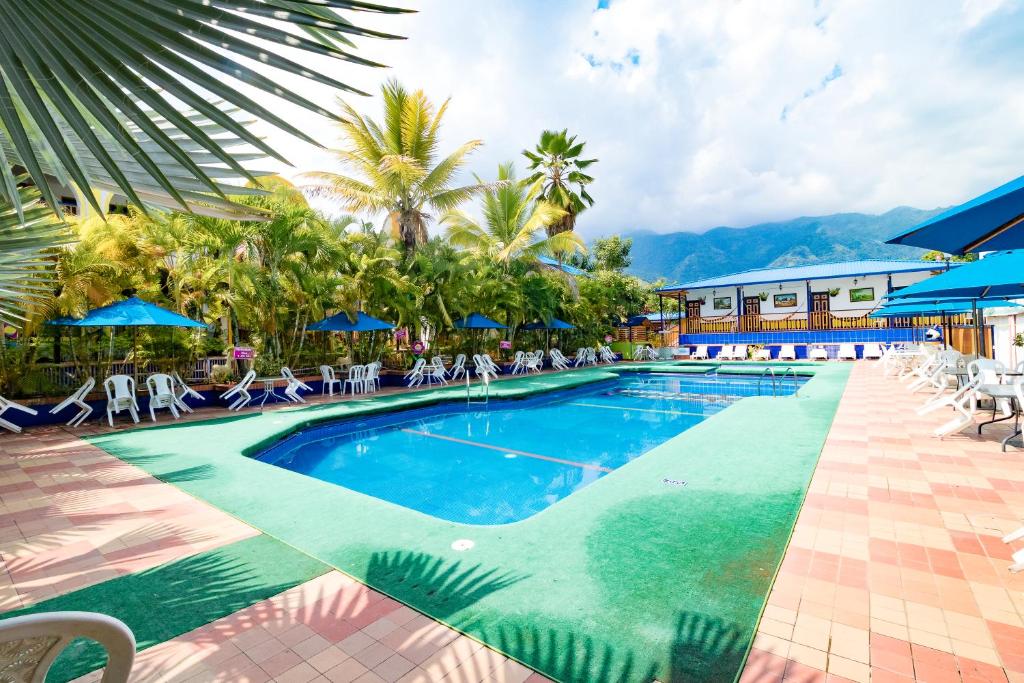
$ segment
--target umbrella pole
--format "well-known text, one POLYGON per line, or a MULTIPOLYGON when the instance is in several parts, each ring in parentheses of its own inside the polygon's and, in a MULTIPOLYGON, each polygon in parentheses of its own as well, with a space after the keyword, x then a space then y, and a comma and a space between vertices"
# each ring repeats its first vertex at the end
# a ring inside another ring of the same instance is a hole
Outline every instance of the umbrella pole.
POLYGON ((978 358, 982 358, 982 352, 980 344, 980 328, 979 313, 976 300, 972 300, 972 313, 974 325, 974 351, 978 358))

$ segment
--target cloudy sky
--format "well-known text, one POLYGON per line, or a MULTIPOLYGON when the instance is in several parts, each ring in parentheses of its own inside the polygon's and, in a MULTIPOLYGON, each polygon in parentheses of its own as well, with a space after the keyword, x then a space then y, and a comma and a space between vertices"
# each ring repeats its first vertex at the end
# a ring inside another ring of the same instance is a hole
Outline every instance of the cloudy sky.
MULTIPOLYGON (((705 0, 429 0, 406 3, 420 13, 403 17, 352 17, 356 22, 409 36, 404 42, 359 41, 360 54, 390 64, 388 72, 330 65, 336 77, 371 91, 387 76, 424 90, 435 101, 452 98, 443 137, 449 147, 477 137, 486 143, 469 164, 471 172, 493 177, 497 162, 515 158, 547 128, 567 128, 588 142, 588 153, 601 161, 593 167, 595 205, 577 224, 586 238, 625 230, 688 231, 845 211, 882 212, 901 204, 925 208, 954 204, 1024 173, 1024 70, 1024 0, 776 0, 772 2, 705 0)), ((299 170, 336 168, 330 155, 272 134, 299 170)), ((337 135, 326 121, 296 112, 303 127, 330 145, 337 135)), ((350 98, 359 108, 376 117, 378 98, 350 98)), ((304 86, 304 94, 329 103, 331 94, 304 86)))

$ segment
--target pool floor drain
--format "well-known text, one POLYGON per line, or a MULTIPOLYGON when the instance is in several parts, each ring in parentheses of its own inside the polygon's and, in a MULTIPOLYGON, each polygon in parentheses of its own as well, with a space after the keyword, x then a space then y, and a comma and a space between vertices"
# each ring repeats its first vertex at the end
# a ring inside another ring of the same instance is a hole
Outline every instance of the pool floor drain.
POLYGON ((455 541, 451 544, 451 548, 456 551, 460 552, 470 550, 475 546, 475 542, 471 540, 467 539, 460 539, 455 541))

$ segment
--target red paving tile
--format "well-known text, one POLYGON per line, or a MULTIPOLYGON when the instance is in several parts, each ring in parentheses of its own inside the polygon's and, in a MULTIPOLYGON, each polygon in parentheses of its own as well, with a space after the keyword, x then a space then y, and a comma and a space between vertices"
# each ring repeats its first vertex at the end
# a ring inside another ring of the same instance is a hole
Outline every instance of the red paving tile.
MULTIPOLYGON (((1012 549, 1001 542, 1001 535, 1019 526, 1024 516, 1024 462, 1012 448, 1005 454, 998 449, 1003 433, 994 429, 982 439, 969 432, 937 441, 930 432, 949 417, 942 412, 919 417, 915 412, 925 395, 911 395, 897 379, 883 377, 877 364, 857 362, 851 375, 808 493, 758 635, 758 650, 781 659, 799 657, 800 672, 813 660, 821 673, 852 680, 897 683, 912 681, 945 682, 1024 681, 1024 576, 1007 572, 1012 549), (824 642, 799 624, 809 616, 831 625, 831 638, 824 642), (859 651, 863 633, 870 639, 865 666, 853 666, 839 653, 859 651), (840 590, 856 590, 863 604, 841 598, 840 590), (788 620, 793 636, 780 638, 779 619, 788 620), (836 635, 836 624, 850 628, 836 635)), ((759 680, 748 669, 757 662, 751 657, 744 680, 759 680)))

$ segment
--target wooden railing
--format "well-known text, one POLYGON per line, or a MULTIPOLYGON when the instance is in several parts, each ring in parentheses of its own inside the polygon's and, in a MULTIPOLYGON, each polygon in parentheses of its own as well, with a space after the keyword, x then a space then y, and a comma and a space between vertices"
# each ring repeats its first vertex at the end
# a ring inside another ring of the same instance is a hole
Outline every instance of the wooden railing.
MULTIPOLYGON (((679 327, 674 323, 666 323, 665 330, 681 328, 684 334, 796 331, 813 330, 853 330, 895 328, 911 328, 935 326, 942 324, 941 316, 918 316, 891 318, 870 318, 871 309, 854 311, 795 313, 787 315, 755 315, 727 316, 712 318, 684 318, 679 327)), ((971 325, 970 315, 947 316, 947 322, 953 325, 971 325)))

